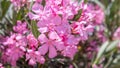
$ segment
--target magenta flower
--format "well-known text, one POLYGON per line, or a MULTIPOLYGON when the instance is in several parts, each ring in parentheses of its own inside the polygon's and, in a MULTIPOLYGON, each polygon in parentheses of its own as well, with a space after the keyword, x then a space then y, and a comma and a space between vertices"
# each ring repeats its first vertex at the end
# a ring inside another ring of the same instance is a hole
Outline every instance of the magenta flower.
POLYGON ((51 0, 53 1, 49 0, 46 2, 46 5, 50 7, 52 12, 52 14, 62 15, 62 17, 64 17, 66 19, 72 19, 75 14, 77 14, 78 9, 79 11, 79 6, 78 2, 75 2, 74 0, 74 2, 70 0, 51 0))
POLYGON ((45 55, 49 50, 49 58, 55 58, 53 57, 57 56, 57 50, 61 51, 62 49, 63 51, 64 47, 63 42, 61 42, 61 39, 55 31, 51 31, 48 35, 48 39, 45 35, 46 34, 41 34, 38 39, 39 39, 39 40, 42 45, 42 46, 39 47, 39 52, 43 55, 45 55))
POLYGON ((89 23, 91 23, 95 25, 97 25, 101 24, 104 20, 105 15, 104 14, 103 10, 97 5, 90 4, 88 3, 89 4, 84 4, 81 6, 82 10, 82 13, 80 19, 79 17, 79 21, 85 21, 89 23))
POLYGON ((63 19, 61 20, 61 24, 55 27, 54 30, 60 35, 66 35, 71 33, 71 27, 68 21, 69 20, 63 19))
POLYGON ((34 34, 30 34, 27 36, 27 40, 28 42, 29 48, 36 49, 38 46, 38 40, 32 35, 34 34))
POLYGON ((17 21, 17 25, 13 27, 13 29, 15 32, 23 34, 27 32, 28 31, 27 27, 27 23, 26 22, 22 23, 21 21, 17 21))
POLYGON ((47 31, 55 30, 55 28, 59 26, 60 24, 61 26, 62 21, 60 16, 56 15, 57 16, 52 15, 46 20, 42 20, 37 23, 37 24, 39 28, 38 30, 42 33, 49 32, 47 31), (52 18, 52 19, 51 20, 51 18, 52 18))
POLYGON ((29 60, 29 64, 31 65, 35 65, 37 62, 41 64, 42 64, 46 61, 45 60, 43 56, 42 57, 39 51, 34 51, 30 49, 27 49, 26 58, 26 60, 29 60))
POLYGON ((84 21, 80 21, 82 22, 76 22, 72 24, 72 32, 76 34, 79 34, 81 40, 87 40, 88 38, 89 33, 92 33, 94 28, 94 26, 90 25, 88 25, 86 26, 87 23, 84 21))
MULTIPOLYGON (((8 62, 13 66, 17 66, 16 65, 17 60, 18 60, 23 57, 24 53, 19 47, 17 47, 13 46, 13 47, 7 49, 7 52, 6 50, 5 55, 8 57, 4 60, 8 62)), ((3 56, 4 56, 4 55, 3 54, 3 56)))
POLYGON ((49 18, 50 12, 51 12, 49 7, 46 6, 44 7, 40 4, 38 2, 34 3, 34 5, 32 7, 32 11, 35 13, 29 12, 28 15, 29 16, 31 20, 40 20, 47 19, 48 16, 49 18))
POLYGON ((27 46, 27 42, 26 39, 27 41, 26 37, 20 34, 12 34, 11 36, 6 38, 6 41, 3 42, 4 45, 10 47, 16 46, 21 47, 26 47, 27 46))
POLYGON ((20 9, 20 7, 23 7, 27 2, 27 0, 10 0, 14 6, 15 8, 15 10, 20 9))
POLYGON ((80 41, 79 37, 74 37, 76 36, 69 34, 71 35, 65 35, 61 36, 63 43, 64 41, 64 46, 65 46, 63 51, 61 53, 62 55, 70 58, 73 59, 73 58, 77 51, 77 46, 76 46, 79 42, 80 41))
POLYGON ((73 59, 75 54, 76 54, 77 50, 77 46, 72 45, 70 46, 66 46, 62 53, 63 55, 68 57, 72 59, 73 59))
POLYGON ((25 37, 20 34, 13 34, 9 37, 7 37, 5 43, 4 41, 4 46, 7 46, 7 49, 4 51, 2 52, 4 53, 2 57, 3 57, 3 60, 9 63, 13 66, 16 66, 17 59, 18 60, 23 57, 24 53, 25 54, 24 52, 26 51, 25 47, 27 46, 26 39, 25 37), (6 57, 8 58, 5 58, 6 57))

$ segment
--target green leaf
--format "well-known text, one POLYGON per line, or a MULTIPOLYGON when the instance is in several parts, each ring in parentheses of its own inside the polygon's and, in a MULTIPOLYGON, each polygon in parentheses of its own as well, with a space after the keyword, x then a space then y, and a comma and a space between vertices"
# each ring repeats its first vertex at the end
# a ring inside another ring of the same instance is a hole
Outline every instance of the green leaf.
POLYGON ((82 11, 82 9, 81 9, 77 12, 79 13, 75 15, 73 19, 75 21, 76 21, 80 18, 82 11))
POLYGON ((108 52, 109 52, 116 48, 119 42, 119 40, 114 40, 116 41, 112 41, 108 47, 107 47, 105 51, 108 52))
POLYGON ((0 3, 1 7, 0 7, 2 11, 2 13, 0 13, 1 14, 3 15, 0 15, 0 20, 2 20, 5 16, 8 10, 10 5, 10 1, 4 0, 0 1, 0 3))
POLYGON ((35 21, 31 21, 31 23, 32 29, 31 27, 32 31, 32 32, 35 37, 35 38, 39 38, 37 37, 41 34, 40 33, 38 30, 37 25, 35 21))
POLYGON ((94 62, 94 64, 97 64, 100 59, 104 53, 105 50, 109 43, 109 41, 106 41, 106 42, 102 44, 101 48, 100 48, 96 58, 94 62))

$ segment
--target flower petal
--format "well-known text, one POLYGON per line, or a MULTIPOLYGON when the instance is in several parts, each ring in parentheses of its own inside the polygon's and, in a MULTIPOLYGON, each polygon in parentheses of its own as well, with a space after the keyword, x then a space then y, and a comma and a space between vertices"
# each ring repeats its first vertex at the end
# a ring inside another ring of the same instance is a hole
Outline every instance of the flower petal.
POLYGON ((53 57, 57 56, 57 54, 56 50, 54 46, 50 45, 49 48, 49 58, 55 58, 53 57))
POLYGON ((41 46, 40 45, 39 49, 38 49, 41 55, 45 55, 48 51, 48 49, 49 45, 45 44, 41 46))
POLYGON ((48 28, 46 27, 41 27, 38 29, 40 33, 43 33, 48 32, 48 28))
POLYGON ((36 63, 36 61, 32 59, 30 59, 29 62, 30 65, 35 65, 36 63))
POLYGON ((49 38, 49 39, 56 40, 60 40, 60 38, 56 32, 54 31, 52 31, 48 34, 49 38))
POLYGON ((39 13, 43 11, 43 6, 41 4, 37 3, 35 3, 32 7, 32 11, 39 14, 39 13))
POLYGON ((40 34, 38 38, 38 39, 40 42, 42 44, 48 41, 47 37, 43 34, 40 34))
POLYGON ((55 42, 54 44, 56 48, 56 49, 60 51, 64 49, 65 47, 63 43, 64 42, 55 42))

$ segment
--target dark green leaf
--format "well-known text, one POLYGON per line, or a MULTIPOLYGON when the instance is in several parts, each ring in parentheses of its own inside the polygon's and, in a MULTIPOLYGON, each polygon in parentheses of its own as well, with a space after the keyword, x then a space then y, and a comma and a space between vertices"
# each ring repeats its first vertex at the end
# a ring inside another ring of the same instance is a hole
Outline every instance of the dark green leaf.
POLYGON ((75 21, 76 21, 80 18, 82 11, 82 9, 81 9, 77 12, 79 13, 75 15, 73 19, 75 21))
POLYGON ((38 37, 40 33, 38 30, 37 25, 35 21, 31 21, 32 31, 32 32, 36 39, 37 37, 38 39, 38 37))

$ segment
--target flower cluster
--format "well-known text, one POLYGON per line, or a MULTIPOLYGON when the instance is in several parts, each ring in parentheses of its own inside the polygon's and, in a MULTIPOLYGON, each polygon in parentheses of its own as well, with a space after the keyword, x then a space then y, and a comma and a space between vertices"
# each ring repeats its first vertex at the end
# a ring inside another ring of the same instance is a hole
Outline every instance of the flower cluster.
POLYGON ((2 58, 4 61, 5 62, 9 62, 11 65, 16 66, 16 62, 21 58, 24 58, 24 56, 26 57, 26 61, 30 61, 29 62, 30 65, 34 65, 36 62, 43 63, 44 63, 45 59, 44 61, 43 55, 42 57, 41 54, 38 54, 41 52, 35 51, 38 46, 38 40, 34 37, 32 33, 31 33, 27 35, 26 36, 27 31, 28 33, 29 31, 27 28, 26 22, 17 21, 17 25, 13 27, 13 29, 15 33, 12 32, 10 36, 8 37, 6 37, 6 41, 3 42, 3 44, 5 48, 3 48, 4 51, 2 53, 2 58))
MULTIPOLYGON (((42 0, 35 0, 32 7, 31 12, 27 12, 29 13, 27 14, 32 22, 32 20, 36 21, 37 26, 40 33, 41 34, 37 37, 39 38, 35 38, 31 30, 29 28, 28 30, 27 23, 25 22, 17 21, 17 25, 14 26, 10 36, 6 38, 3 44, 4 46, 2 54, 2 58, 5 62, 9 62, 11 65, 15 66, 17 61, 21 58, 25 58, 25 61, 29 61, 30 66, 31 65, 35 65, 37 63, 43 64, 45 62, 45 58, 43 57, 47 56, 50 58, 54 58, 58 55, 60 55, 68 57, 72 59, 74 58, 74 56, 78 50, 77 46, 80 41, 84 41, 88 39, 89 37, 93 32, 96 26, 102 23, 104 18, 104 14, 101 8, 97 6, 96 7, 91 4, 84 4, 84 2, 78 3, 80 2, 68 0, 45 0, 45 2, 44 6, 42 0), (97 16, 99 15, 103 16, 101 17, 97 16), (79 16, 79 17, 77 20, 76 17, 79 16)), ((16 6, 20 6, 25 5, 23 4, 27 2, 26 0, 11 0, 12 3, 16 6)))

